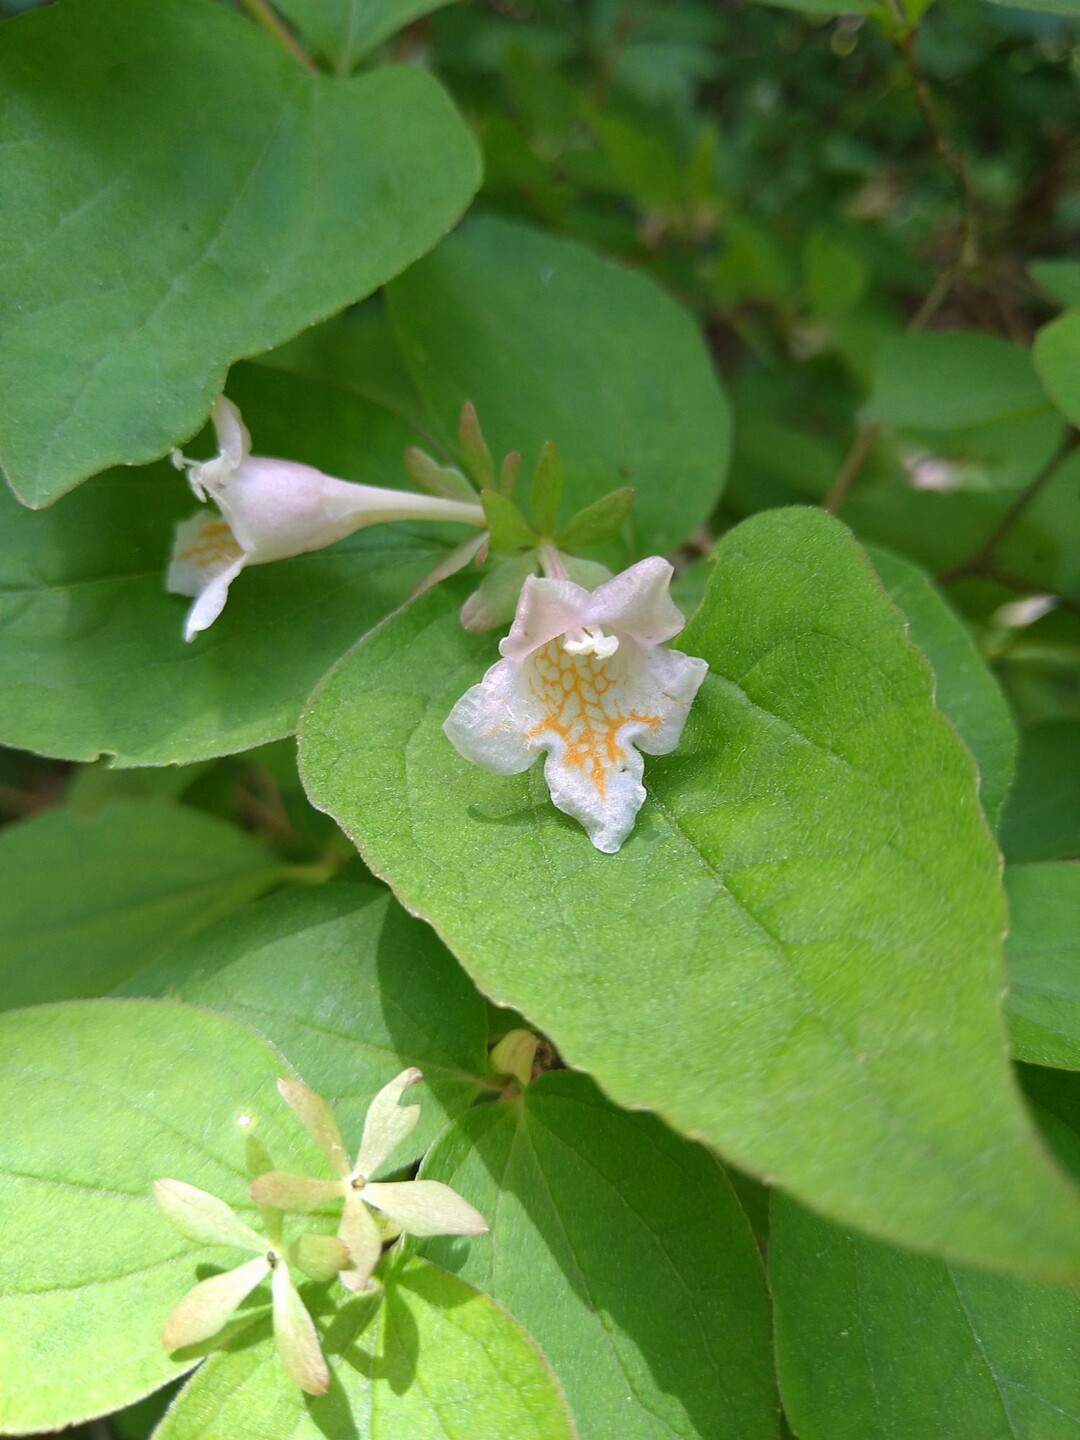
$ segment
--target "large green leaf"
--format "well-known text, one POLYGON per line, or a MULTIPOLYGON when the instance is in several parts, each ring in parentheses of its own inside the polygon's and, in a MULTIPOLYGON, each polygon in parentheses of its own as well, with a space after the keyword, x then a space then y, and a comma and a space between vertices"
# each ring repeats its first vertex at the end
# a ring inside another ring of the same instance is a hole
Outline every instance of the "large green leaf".
MULTIPOLYGON (((1048 392, 1063 414, 1075 424, 1080 424, 1080 308, 1068 311, 1042 329, 1036 338, 1034 353, 1035 366, 1048 392)), ((1074 3, 1070 12, 1080 17, 1080 4, 1074 3)))
POLYGON ((230 1251, 192 1247, 165 1221, 150 1195, 154 1179, 172 1177, 204 1188, 251 1213, 244 1162, 244 1136, 256 1132, 278 1164, 309 1168, 320 1160, 274 1086, 289 1066, 262 1038, 228 1018, 169 1002, 95 1000, 37 1007, 0 1015, 0 1324, 0 1433, 50 1430, 122 1407, 192 1366, 193 1359, 174 1360, 159 1343, 167 1313, 196 1280, 197 1265, 227 1263, 230 1251))
MULTIPOLYGON (((424 1072, 420 1123, 410 1139, 413 1155, 419 1156, 446 1122, 494 1084, 488 1075, 486 1010, 481 997, 430 928, 408 916, 384 889, 367 884, 338 883, 310 890, 288 889, 204 932, 136 975, 124 987, 124 994, 169 994, 231 1015, 250 1024, 283 1050, 315 1090, 334 1098, 346 1136, 358 1142, 364 1116, 372 1096, 399 1071, 414 1064, 424 1072)), ((396 1150, 392 1161, 398 1166, 410 1157, 396 1150)))
POLYGON ((996 852, 977 800, 973 762, 932 702, 932 674, 846 529, 817 510, 770 511, 740 525, 722 540, 704 603, 678 644, 711 664, 678 755, 651 764, 638 828, 616 858, 597 853, 577 826, 550 806, 539 768, 519 777, 493 777, 464 763, 441 734, 442 718, 495 655, 494 641, 462 632, 447 595, 426 596, 368 637, 330 674, 305 716, 300 767, 314 802, 331 811, 410 909, 429 919, 491 998, 516 1006, 552 1037, 569 1064, 591 1071, 618 1103, 648 1107, 829 1214, 887 1237, 987 1264, 1043 1275, 1080 1274, 1077 1199, 1038 1147, 1010 1077, 1000 1006, 1004 912, 996 852))
POLYGON ((89 817, 64 807, 55 809, 0 830, 0 995, 0 1009, 107 993, 165 949, 215 921, 281 878, 285 868, 278 857, 236 827, 187 807, 162 801, 116 799, 89 817))
POLYGON ((864 411, 865 417, 900 426, 923 426, 946 429, 974 426, 1047 408, 1048 401, 1026 351, 999 338, 979 332, 904 333, 886 343, 879 358, 875 387, 864 411))
POLYGON ((243 17, 207 0, 69 0, 8 22, 1 73, 6 102, 2 140, 8 217, 0 252, 6 271, 0 386, 5 398, 0 455, 11 483, 27 504, 45 505, 103 466, 150 461, 199 427, 233 360, 268 348, 371 291, 428 249, 460 216, 479 182, 478 150, 441 89, 419 68, 387 68, 347 82, 309 74, 243 17))
POLYGON ((356 638, 408 595, 446 550, 422 534, 397 526, 377 526, 323 551, 250 569, 233 585, 228 606, 212 631, 186 646, 180 633, 188 601, 163 590, 175 522, 194 508, 191 496, 172 470, 159 466, 101 476, 43 514, 31 514, 0 488, 0 742, 66 758, 89 760, 106 751, 128 766, 185 762, 239 750, 292 732, 301 704, 322 673, 356 638))
POLYGON ((214 1356, 186 1387, 155 1434, 157 1440, 258 1440, 288 1436, 292 1440, 575 1440, 576 1431, 550 1367, 526 1333, 492 1301, 461 1280, 418 1258, 395 1266, 380 1299, 356 1298, 337 1314, 322 1339, 332 1379, 326 1395, 307 1398, 285 1377, 264 1324, 243 1347, 214 1356))
POLYGON ((1011 922, 1007 946, 1010 980, 1007 1008, 1015 1051, 1019 1060, 1080 1071, 1080 862, 1060 862, 1007 867, 1005 875, 1011 922))
POLYGON ((974 757, 979 772, 980 798, 992 825, 996 825, 1015 772, 1018 737, 1008 706, 996 679, 982 657, 969 630, 920 568, 888 551, 872 546, 868 552, 883 584, 908 621, 910 636, 930 662, 934 672, 936 705, 955 726, 974 757))
POLYGON ((1022 729, 1016 779, 1002 815, 1001 842, 1006 859, 1013 864, 1080 857, 1080 769, 1075 762, 1080 751, 1080 719, 1064 718, 1048 720, 1022 729))
POLYGON ((291 18, 315 47, 333 63, 339 74, 348 74, 363 56, 410 22, 446 4, 452 0, 279 0, 278 9, 291 18))
POLYGON ((801 1440, 1073 1440, 1080 1436, 1076 1367, 1080 1343, 1080 1295, 1068 1288, 1046 1286, 960 1267, 886 1246, 835 1227, 781 1196, 775 1196, 769 1247, 769 1273, 776 1311, 777 1361, 785 1409, 801 1440))
POLYGON ((705 1150, 673 1134, 653 1116, 617 1110, 585 1076, 558 1071, 534 1082, 516 1099, 471 1110, 450 1129, 425 1159, 422 1176, 445 1181, 491 1218, 491 1234, 473 1243, 439 1239, 424 1242, 424 1253, 488 1292, 523 1323, 544 1349, 566 1390, 584 1440, 669 1440, 672 1436, 721 1440, 772 1440, 778 1427, 769 1312, 760 1260, 747 1220, 720 1166, 705 1150))
POLYGON ((473 400, 493 449, 523 451, 527 475, 545 439, 557 443, 567 468, 563 518, 621 484, 636 487, 637 499, 631 522, 639 549, 671 550, 706 520, 718 499, 727 463, 730 433, 729 411, 692 318, 645 278, 602 259, 580 245, 497 219, 470 222, 389 288, 391 318, 405 361, 445 437, 452 436, 463 400, 473 400))

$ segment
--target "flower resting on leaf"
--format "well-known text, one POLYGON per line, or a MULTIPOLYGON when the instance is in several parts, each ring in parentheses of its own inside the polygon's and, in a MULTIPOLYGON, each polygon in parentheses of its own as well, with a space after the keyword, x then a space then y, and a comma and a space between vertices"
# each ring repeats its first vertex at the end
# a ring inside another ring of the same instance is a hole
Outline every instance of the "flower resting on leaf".
POLYGON ((413 1130, 419 1116, 419 1105, 400 1106, 402 1093, 421 1078, 421 1072, 413 1067, 400 1073, 375 1096, 366 1114, 358 1157, 351 1165, 334 1113, 325 1100, 299 1081, 281 1078, 277 1087, 326 1158, 337 1179, 329 1180, 274 1171, 257 1176, 249 1190, 258 1203, 290 1211, 309 1211, 342 1197, 345 1203, 338 1234, 349 1252, 351 1263, 338 1277, 351 1290, 367 1289, 384 1242, 400 1233, 421 1236, 449 1234, 476 1235, 487 1233, 486 1221, 474 1208, 443 1183, 432 1181, 377 1182, 369 1179, 413 1130))
POLYGON ((262 1210, 266 1233, 258 1233, 239 1218, 225 1202, 202 1190, 172 1178, 156 1181, 153 1195, 167 1218, 180 1233, 199 1244, 227 1246, 249 1252, 255 1258, 199 1282, 169 1314, 161 1340, 170 1351, 200 1344, 218 1334, 243 1301, 266 1277, 270 1275, 274 1334, 279 1355, 289 1376, 308 1394, 322 1394, 329 1384, 329 1375, 313 1322, 292 1280, 292 1266, 315 1280, 328 1280, 350 1264, 347 1248, 338 1237, 306 1233, 287 1245, 282 1239, 280 1211, 262 1210))
POLYGON ((510 633, 500 642, 501 659, 456 703, 442 729, 464 758, 495 774, 508 775, 527 771, 540 751, 546 751, 545 777, 554 805, 583 824, 596 849, 615 854, 631 831, 644 797, 642 752, 653 755, 669 754, 678 744, 688 711, 708 669, 706 661, 661 647, 686 623, 667 592, 674 572, 660 556, 644 559, 590 592, 559 573, 558 557, 549 557, 548 576, 525 578, 510 633))
POLYGON ((479 504, 342 481, 300 462, 250 455, 251 439, 236 407, 222 396, 214 404, 212 415, 220 453, 206 462, 193 462, 174 451, 173 463, 187 471, 190 486, 200 501, 213 500, 219 511, 197 513, 178 525, 166 586, 170 592, 195 597, 186 620, 184 634, 187 641, 210 626, 223 610, 230 584, 245 566, 283 559, 328 546, 363 527, 382 522, 408 519, 457 522, 483 528, 487 521, 479 504))

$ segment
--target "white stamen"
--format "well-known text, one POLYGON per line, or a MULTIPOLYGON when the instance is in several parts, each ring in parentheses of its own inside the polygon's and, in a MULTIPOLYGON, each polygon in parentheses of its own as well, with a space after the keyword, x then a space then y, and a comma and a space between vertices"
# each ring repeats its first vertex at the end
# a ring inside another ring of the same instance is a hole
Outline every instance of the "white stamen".
POLYGON ((594 655, 601 660, 609 658, 618 650, 619 644, 618 636, 605 634, 600 627, 584 627, 573 634, 581 638, 564 637, 563 647, 566 652, 573 655, 594 655))

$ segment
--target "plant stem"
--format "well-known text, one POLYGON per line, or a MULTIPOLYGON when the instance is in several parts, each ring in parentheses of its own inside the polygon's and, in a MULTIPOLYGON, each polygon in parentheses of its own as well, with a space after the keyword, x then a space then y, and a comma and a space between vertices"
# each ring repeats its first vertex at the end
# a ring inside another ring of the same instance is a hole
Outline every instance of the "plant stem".
MULTIPOLYGON (((937 578, 939 584, 947 584, 961 578, 980 575, 987 576, 991 568, 990 561, 994 551, 1052 479, 1063 462, 1080 444, 1080 432, 1070 429, 1055 453, 1040 470, 1029 484, 1019 493, 991 531, 969 557, 943 572, 937 578)), ((997 572, 1003 583, 1009 583, 997 572)))
MULTIPOLYGON (((956 261, 940 273, 907 328, 910 333, 916 333, 926 327, 947 297, 960 274, 975 261, 975 219, 974 200, 964 158, 946 139, 935 114, 929 88, 917 60, 917 30, 913 28, 899 37, 896 44, 912 82, 916 101, 938 156, 955 181, 962 203, 961 234, 956 261)), ((834 514, 843 503, 860 473, 882 428, 880 422, 867 422, 860 426, 833 484, 823 501, 824 509, 834 514)), ((896 15, 903 20, 903 12, 894 4, 896 15)))
POLYGON ((252 18, 259 24, 306 70, 312 74, 319 74, 318 68, 313 60, 266 0, 241 0, 243 6, 252 18))

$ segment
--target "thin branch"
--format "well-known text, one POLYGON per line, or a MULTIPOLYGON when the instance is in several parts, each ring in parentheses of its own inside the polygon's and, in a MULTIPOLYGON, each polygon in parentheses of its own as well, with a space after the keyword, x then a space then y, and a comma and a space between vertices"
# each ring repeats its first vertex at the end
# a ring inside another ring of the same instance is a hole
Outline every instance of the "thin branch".
POLYGON ((958 248, 958 262, 961 267, 968 267, 975 259, 975 202, 964 157, 945 136, 935 111, 929 86, 919 64, 917 54, 917 29, 911 29, 897 39, 897 47, 912 82, 915 100, 939 158, 955 182, 962 203, 961 242, 958 248))
POLYGON ((266 0, 241 0, 243 6, 252 18, 259 24, 306 70, 312 74, 320 73, 314 61, 266 0))
POLYGON ((1061 464, 1080 444, 1080 432, 1070 428, 1055 453, 1039 471, 1029 484, 1018 494, 991 531, 969 557, 943 572, 937 578, 939 584, 947 584, 961 578, 988 574, 992 555, 1005 537, 1018 522, 1056 474, 1061 464))
POLYGON ((882 429, 881 421, 866 422, 859 427, 852 445, 840 468, 834 481, 823 502, 824 509, 833 514, 839 509, 859 475, 882 429))
MULTIPOLYGON (((961 237, 955 262, 940 273, 907 328, 912 334, 927 327, 949 294, 960 275, 975 261, 975 217, 974 200, 963 156, 948 142, 938 123, 927 83, 917 61, 917 29, 911 29, 897 38, 896 44, 912 82, 917 104, 933 142, 936 153, 955 181, 962 201, 961 237)), ((825 509, 833 514, 840 508, 860 474, 882 429, 879 421, 863 423, 857 431, 851 446, 823 503, 825 509)), ((894 14, 902 23, 905 18, 897 0, 893 0, 894 14)))

